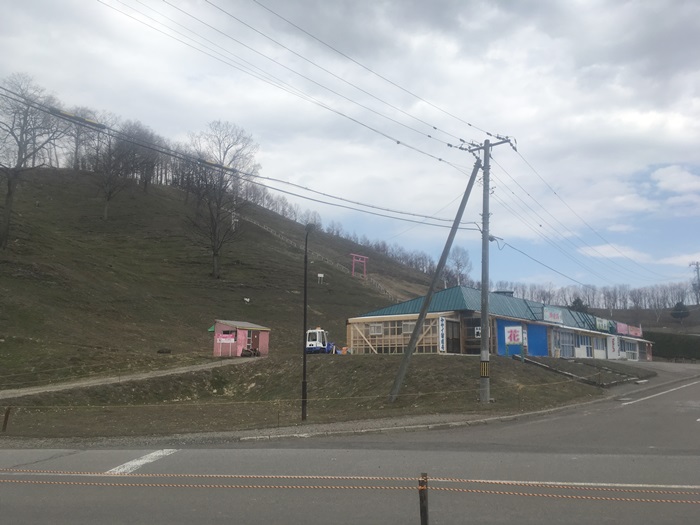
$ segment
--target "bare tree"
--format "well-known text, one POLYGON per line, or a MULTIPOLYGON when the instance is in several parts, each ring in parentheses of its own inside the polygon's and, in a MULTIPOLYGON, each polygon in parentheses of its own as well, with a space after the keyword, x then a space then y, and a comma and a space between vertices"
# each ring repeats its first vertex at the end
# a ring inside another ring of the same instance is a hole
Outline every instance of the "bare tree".
MULTIPOLYGON (((95 150, 92 164, 98 176, 99 189, 103 199, 103 219, 108 221, 111 201, 128 186, 130 180, 127 175, 133 170, 133 160, 132 151, 128 144, 115 138, 112 133, 98 132, 94 145, 95 150)), ((117 125, 117 116, 104 114, 103 123, 108 122, 110 128, 117 125)))
POLYGON ((22 173, 29 169, 49 163, 49 156, 56 142, 66 133, 67 125, 54 117, 44 108, 58 106, 56 99, 46 95, 43 89, 35 84, 32 78, 23 74, 13 74, 2 82, 3 89, 0 94, 0 172, 6 180, 6 190, 3 214, 0 220, 0 250, 6 248, 9 239, 10 225, 15 192, 22 173))
POLYGON ((667 287, 664 285, 655 285, 649 289, 649 305, 654 312, 656 317, 658 323, 664 310, 669 306, 669 295, 667 287))
POLYGON ((259 167, 253 160, 258 148, 251 136, 241 128, 229 122, 212 121, 205 131, 190 136, 191 146, 198 158, 205 162, 196 169, 194 178, 198 199, 191 222, 199 234, 207 240, 212 257, 212 277, 220 278, 220 256, 225 245, 233 240, 238 230, 236 217, 240 213, 242 204, 240 196, 242 186, 245 181, 242 175, 253 175, 259 167))
POLYGON ((581 287, 581 295, 585 303, 591 307, 595 307, 598 303, 598 296, 599 296, 597 287, 593 285, 586 285, 581 287))
POLYGON ((624 310, 628 308, 629 304, 629 299, 630 285, 616 285, 617 293, 617 304, 616 308, 624 310))
POLYGON ((688 293, 688 283, 684 282, 678 283, 672 283, 667 285, 669 290, 670 302, 675 305, 679 303, 685 303, 688 293))
POLYGON ((467 250, 459 246, 454 246, 451 250, 449 256, 449 261, 451 265, 451 268, 455 275, 457 287, 466 283, 466 282, 472 269, 472 264, 467 250))
POLYGON ((634 310, 640 310, 645 308, 644 299, 645 301, 645 295, 643 289, 637 288, 630 290, 629 295, 630 301, 634 310))
POLYGON ((125 157, 125 166, 127 170, 127 175, 138 181, 142 186, 146 193, 155 176, 156 166, 159 161, 159 153, 154 149, 164 144, 164 140, 147 127, 138 121, 128 121, 121 125, 117 138, 116 145, 125 157))
MULTIPOLYGON (((75 170, 88 170, 90 165, 89 160, 94 151, 94 145, 97 140, 98 129, 75 122, 71 122, 67 127, 65 140, 67 141, 68 157, 69 164, 75 170)), ((74 107, 67 112, 76 117, 90 121, 97 122, 98 118, 96 112, 86 107, 74 107)))
POLYGON ((603 303, 605 309, 609 310, 609 314, 612 318, 612 311, 616 308, 618 301, 618 291, 617 287, 613 286, 609 287, 602 287, 603 303))

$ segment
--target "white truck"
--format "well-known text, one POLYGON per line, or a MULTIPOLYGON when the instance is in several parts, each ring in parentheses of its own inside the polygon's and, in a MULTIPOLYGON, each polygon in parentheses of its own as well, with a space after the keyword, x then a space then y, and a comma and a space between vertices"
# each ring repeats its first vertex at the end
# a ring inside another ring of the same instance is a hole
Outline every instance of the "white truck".
POLYGON ((335 343, 329 342, 328 336, 328 332, 319 327, 314 328, 306 331, 306 354, 323 353, 329 354, 340 353, 340 349, 336 349, 335 343))

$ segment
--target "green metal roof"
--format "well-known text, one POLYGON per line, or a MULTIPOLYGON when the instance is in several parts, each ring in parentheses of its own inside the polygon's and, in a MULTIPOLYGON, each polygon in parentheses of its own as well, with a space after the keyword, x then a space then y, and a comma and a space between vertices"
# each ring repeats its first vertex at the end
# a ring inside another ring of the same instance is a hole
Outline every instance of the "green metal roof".
MULTIPOLYGON (((489 292, 489 312, 493 316, 543 322, 545 304, 515 297, 501 293, 489 292)), ((481 290, 462 286, 441 290, 433 295, 428 312, 461 311, 481 311, 481 290)), ((390 316, 412 314, 419 314, 424 300, 424 296, 404 302, 396 304, 364 314, 360 317, 390 316)), ((554 307, 562 312, 563 325, 590 330, 596 330, 595 317, 589 314, 569 310, 563 307, 554 307)))

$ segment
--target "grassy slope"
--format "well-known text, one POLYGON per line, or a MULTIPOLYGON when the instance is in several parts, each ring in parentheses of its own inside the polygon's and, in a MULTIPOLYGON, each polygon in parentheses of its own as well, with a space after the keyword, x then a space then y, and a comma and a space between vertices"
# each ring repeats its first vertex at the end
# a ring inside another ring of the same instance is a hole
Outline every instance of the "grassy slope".
MULTIPOLYGON (((184 218, 188 210, 182 193, 169 187, 151 187, 147 195, 137 186, 120 193, 111 206, 110 220, 101 220, 102 206, 93 175, 63 170, 47 170, 25 176, 17 196, 10 249, 0 255, 0 356, 4 386, 37 380, 74 376, 104 369, 154 368, 208 359, 213 341, 207 330, 215 318, 245 320, 272 327, 272 353, 291 354, 301 343, 303 268, 303 253, 252 224, 242 221, 240 236, 222 258, 222 279, 210 278, 210 258, 205 247, 196 241, 184 218), (157 354, 157 349, 170 349, 171 355, 157 354), (249 305, 244 304, 243 297, 252 298, 249 305)), ((338 343, 344 343, 346 318, 386 305, 389 299, 337 269, 312 258, 310 274, 326 273, 325 285, 309 279, 309 325, 322 325, 338 343)), ((303 243, 303 226, 251 205, 245 213, 294 239, 303 243)), ((318 233, 310 238, 310 248, 340 262, 349 261, 350 242, 318 233)), ((390 272, 419 289, 426 278, 381 258, 373 257, 375 273, 390 272)))
MULTIPOLYGON (((297 425, 300 418, 299 394, 301 371, 300 360, 275 356, 240 365, 142 382, 132 382, 12 400, 14 408, 7 435, 44 437, 134 435, 218 431, 297 425)), ((387 398, 401 356, 337 356, 309 355, 308 370, 309 388, 308 423, 317 423, 423 414, 455 413, 488 415, 510 414, 557 406, 575 401, 595 399, 602 395, 601 389, 580 383, 537 367, 501 357, 492 359, 491 395, 496 401, 485 406, 479 402, 479 359, 466 356, 415 355, 400 396, 396 403, 388 403, 387 398)), ((594 378, 598 372, 592 367, 582 372, 594 378)))
MULTIPOLYGON (((18 193, 11 248, 0 255, 0 389, 102 373, 116 376, 116 371, 166 367, 211 359, 212 336, 206 331, 216 317, 246 320, 272 327, 271 358, 249 364, 152 380, 16 399, 8 435, 109 435, 233 429, 297 423, 299 414, 301 324, 302 318, 303 253, 257 227, 242 221, 241 236, 222 259, 222 280, 210 279, 210 260, 206 248, 195 242, 183 218, 186 212, 182 194, 173 188, 152 187, 147 194, 133 187, 119 195, 112 205, 110 221, 101 221, 102 207, 92 175, 60 170, 29 174, 18 193), (156 353, 165 347, 171 354, 156 353)), ((497 402, 487 407, 477 402, 479 359, 462 356, 414 356, 400 401, 389 406, 385 400, 402 356, 309 356, 309 422, 328 421, 418 413, 461 412, 513 412, 536 409, 600 395, 599 388, 575 383, 548 371, 493 356, 492 393, 497 402)), ((309 279, 309 324, 327 327, 337 342, 343 343, 345 319, 387 304, 389 299, 334 267, 313 259, 310 275, 325 273, 325 285, 309 279)), ((310 237, 310 248, 335 261, 348 263, 351 252, 370 256, 370 274, 403 296, 424 293, 428 280, 371 251, 318 232, 310 237)), ((250 206, 250 216, 300 243, 304 240, 304 228, 267 211, 250 206)))

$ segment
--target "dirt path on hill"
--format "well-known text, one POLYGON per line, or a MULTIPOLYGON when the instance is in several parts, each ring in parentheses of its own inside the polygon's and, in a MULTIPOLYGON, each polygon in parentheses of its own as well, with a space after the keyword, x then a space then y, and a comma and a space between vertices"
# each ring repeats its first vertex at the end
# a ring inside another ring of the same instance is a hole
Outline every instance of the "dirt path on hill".
POLYGON ((242 358, 228 359, 201 364, 167 369, 136 373, 124 374, 108 377, 98 377, 58 383, 53 383, 32 387, 0 390, 0 399, 8 399, 50 392, 55 392, 73 389, 104 385, 116 384, 124 382, 147 380, 153 378, 190 372, 210 369, 219 367, 242 364, 259 358, 252 357, 250 358, 242 358))

